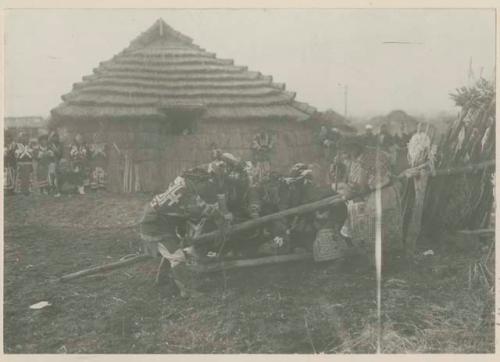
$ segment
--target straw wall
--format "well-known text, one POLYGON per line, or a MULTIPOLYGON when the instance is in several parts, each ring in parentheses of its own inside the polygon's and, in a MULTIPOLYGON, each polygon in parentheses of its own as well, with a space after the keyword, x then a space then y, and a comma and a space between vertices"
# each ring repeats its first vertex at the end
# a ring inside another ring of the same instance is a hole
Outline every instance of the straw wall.
POLYGON ((268 121, 221 121, 199 122, 193 135, 171 134, 168 121, 122 121, 92 122, 80 122, 66 123, 62 132, 64 142, 68 145, 76 133, 81 133, 88 143, 99 142, 106 143, 108 162, 108 190, 115 192, 158 192, 185 169, 210 161, 210 151, 214 143, 225 152, 229 152, 243 159, 250 160, 252 155, 251 148, 252 141, 257 132, 264 131, 274 135, 276 142, 271 155, 271 164, 274 170, 285 172, 291 164, 298 162, 315 163, 320 159, 320 149, 314 141, 313 130, 305 124, 296 122, 268 121))

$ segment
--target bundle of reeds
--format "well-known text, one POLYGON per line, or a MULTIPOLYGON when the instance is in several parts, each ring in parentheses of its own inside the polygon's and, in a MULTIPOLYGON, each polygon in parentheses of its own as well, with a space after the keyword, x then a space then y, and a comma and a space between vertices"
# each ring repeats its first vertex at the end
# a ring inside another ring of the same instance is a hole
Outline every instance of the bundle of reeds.
MULTIPOLYGON (((451 97, 461 109, 457 118, 450 126, 441 140, 436 157, 436 169, 454 168, 495 159, 495 83, 481 78, 473 86, 459 88, 451 97)), ((425 230, 432 231, 439 229, 453 230, 459 228, 477 229, 486 225, 492 208, 493 200, 493 186, 491 181, 494 168, 486 168, 477 171, 460 175, 437 177, 430 181, 426 197, 424 216, 425 230)))

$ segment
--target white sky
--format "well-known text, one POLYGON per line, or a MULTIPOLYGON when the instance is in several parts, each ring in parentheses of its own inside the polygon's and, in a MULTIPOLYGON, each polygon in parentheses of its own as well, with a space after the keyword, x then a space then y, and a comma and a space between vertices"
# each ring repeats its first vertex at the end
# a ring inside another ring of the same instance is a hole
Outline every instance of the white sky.
POLYGON ((5 16, 6 116, 40 115, 45 116, 61 101, 59 96, 70 91, 73 84, 92 72, 99 62, 107 60, 127 46, 131 40, 161 17, 175 29, 193 38, 195 43, 222 58, 234 59, 235 63, 274 77, 275 82, 285 82, 288 90, 297 92, 297 100, 307 102, 321 110, 332 108, 343 114, 344 108, 343 90, 338 84, 349 84, 348 114, 354 116, 374 116, 399 108, 416 115, 454 110, 448 94, 466 83, 470 56, 476 75, 483 66, 483 75, 492 78, 494 69, 495 57, 495 10, 217 10, 101 10, 9 10, 5 16), (410 41, 420 44, 382 44, 389 41, 410 41))

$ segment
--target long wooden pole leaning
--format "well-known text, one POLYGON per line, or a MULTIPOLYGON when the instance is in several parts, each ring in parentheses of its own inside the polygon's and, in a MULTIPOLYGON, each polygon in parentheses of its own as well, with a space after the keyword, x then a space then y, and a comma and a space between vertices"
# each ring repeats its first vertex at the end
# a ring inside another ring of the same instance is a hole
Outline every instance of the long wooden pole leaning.
MULTIPOLYGON (((345 198, 337 195, 326 198, 318 201, 292 208, 273 214, 252 220, 237 224, 230 228, 228 232, 228 236, 252 228, 261 226, 273 221, 289 216, 307 213, 311 212, 337 204, 345 202, 345 198)), ((65 275, 59 278, 60 281, 65 281, 105 271, 111 270, 137 262, 146 260, 151 257, 144 255, 139 255, 129 259, 82 270, 77 272, 65 275)), ((473 172, 477 170, 483 169, 495 166, 495 160, 482 162, 478 164, 460 168, 437 170, 429 176, 439 176, 473 172)), ((211 241, 220 236, 220 232, 216 231, 200 235, 190 241, 194 244, 199 244, 211 241)), ((231 264, 227 264, 235 267, 244 266, 248 266, 240 263, 235 263, 231 264)), ((271 257, 264 262, 264 264, 278 260, 271 257)), ((356 197, 361 197, 370 193, 370 191, 363 194, 356 195, 356 197)), ((405 178, 404 173, 396 178, 405 178)), ((299 258, 304 258, 304 256, 300 256, 299 258)), ((220 267, 213 267, 216 269, 220 267)))
MULTIPOLYGON (((340 203, 345 202, 345 198, 342 196, 336 195, 317 201, 288 209, 272 214, 237 224, 233 226, 228 230, 226 231, 226 235, 230 236, 236 233, 261 226, 269 223, 273 221, 281 219, 285 217, 301 214, 308 213, 340 203)), ((220 231, 214 231, 212 232, 206 233, 190 240, 189 242, 195 245, 212 241, 220 237, 220 231)))
POLYGON ((223 260, 219 262, 195 265, 193 268, 196 272, 205 273, 215 272, 223 270, 227 270, 239 268, 251 267, 265 265, 290 262, 294 261, 309 260, 313 259, 312 253, 304 252, 305 253, 293 254, 288 254, 267 256, 251 259, 241 259, 225 261, 223 260))
MULTIPOLYGON (((317 210, 347 201, 343 196, 336 195, 321 200, 306 204, 305 204, 262 217, 237 224, 232 227, 228 230, 226 235, 230 236, 243 231, 261 226, 273 221, 281 219, 285 217, 313 212, 317 210)), ((460 168, 437 170, 434 172, 422 171, 429 174, 430 177, 472 172, 477 170, 495 166, 495 160, 491 161, 486 161, 475 165, 467 166, 460 168)), ((214 232, 205 233, 189 241, 195 245, 205 243, 214 240, 220 236, 220 231, 212 231, 214 232)), ((353 197, 362 197, 368 195, 371 191, 356 195, 353 197)), ((399 179, 407 177, 403 174, 396 177, 399 179)), ((384 187, 390 186, 389 184, 384 187)), ((415 175, 411 177, 417 177, 415 175)))

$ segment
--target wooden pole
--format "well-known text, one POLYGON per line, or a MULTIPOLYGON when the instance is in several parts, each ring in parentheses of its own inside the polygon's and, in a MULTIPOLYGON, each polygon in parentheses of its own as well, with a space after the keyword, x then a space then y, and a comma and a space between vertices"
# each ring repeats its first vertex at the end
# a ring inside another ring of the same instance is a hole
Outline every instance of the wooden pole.
POLYGON ((150 256, 146 255, 139 255, 123 260, 112 263, 106 264, 99 266, 86 269, 76 272, 65 275, 59 278, 59 281, 66 281, 70 280, 89 275, 107 271, 133 264, 151 258, 150 256))
POLYGON ((414 204, 411 210, 411 216, 407 231, 405 240, 406 252, 408 256, 412 258, 415 252, 418 238, 420 234, 421 228, 424 205, 425 194, 429 175, 426 174, 418 178, 415 178, 413 184, 415 195, 414 204))
MULTIPOLYGON (((324 199, 292 208, 251 220, 240 223, 233 226, 226 232, 227 237, 236 233, 261 226, 280 219, 290 216, 308 213, 321 209, 345 202, 346 200, 343 196, 335 195, 324 199)), ((432 177, 456 174, 473 172, 477 170, 495 166, 495 160, 491 161, 487 161, 474 165, 467 166, 459 168, 438 170, 433 173, 425 171, 432 177)), ((221 236, 219 231, 213 231, 199 236, 190 240, 191 244, 202 244, 216 239, 221 236)), ((370 191, 352 196, 352 198, 363 197, 373 192, 370 191)), ((406 178, 404 172, 395 179, 406 178)), ((392 186, 391 182, 383 187, 392 186)), ((416 175, 410 177, 416 177, 416 175)))
POLYGON ((311 253, 302 253, 298 254, 289 254, 269 256, 252 259, 236 260, 226 261, 222 261, 210 264, 203 264, 191 267, 194 271, 202 273, 206 273, 232 269, 239 268, 259 266, 263 265, 296 261, 305 260, 312 260, 313 258, 311 253))
MULTIPOLYGON (((327 207, 347 201, 344 197, 336 195, 318 201, 288 209, 280 212, 244 222, 235 225, 226 232, 227 236, 249 229, 260 226, 279 219, 289 216, 312 212, 327 207)), ((218 263, 211 266, 205 266, 203 271, 215 271, 219 270, 253 266, 290 261, 308 259, 311 255, 309 254, 289 254, 246 260, 237 260, 218 263)), ((132 258, 83 270, 62 276, 59 280, 64 281, 70 280, 100 272, 107 271, 148 259, 151 256, 145 255, 139 255, 132 258)), ((437 176, 471 172, 478 170, 495 166, 495 160, 487 161, 475 165, 452 169, 437 170, 429 176, 437 176)), ((209 233, 203 234, 191 240, 192 244, 201 244, 218 238, 220 234, 219 230, 209 233)), ((372 193, 371 191, 354 196, 359 197, 372 193)), ((396 179, 407 177, 400 175, 396 179)), ((391 186, 391 182, 383 187, 391 186)))
MULTIPOLYGON (((226 231, 226 235, 230 236, 242 231, 258 227, 289 216, 313 212, 320 209, 344 202, 345 202, 345 198, 342 196, 336 195, 318 201, 302 205, 258 218, 240 223, 233 226, 228 230, 226 231)), ((214 231, 212 232, 206 233, 190 240, 192 244, 199 244, 208 242, 216 239, 221 236, 219 231, 214 231)))
POLYGON ((489 160, 491 161, 486 161, 476 164, 466 166, 458 168, 449 168, 437 170, 433 173, 429 173, 430 177, 440 176, 444 176, 456 174, 467 173, 472 173, 472 172, 493 167, 495 167, 495 160, 489 160))

